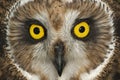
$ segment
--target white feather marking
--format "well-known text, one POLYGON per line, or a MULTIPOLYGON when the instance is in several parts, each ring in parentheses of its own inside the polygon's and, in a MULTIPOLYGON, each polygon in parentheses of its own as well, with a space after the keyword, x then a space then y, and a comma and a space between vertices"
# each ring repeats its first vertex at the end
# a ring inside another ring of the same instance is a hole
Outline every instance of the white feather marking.
POLYGON ((46 26, 46 25, 49 21, 48 18, 48 14, 45 8, 44 10, 42 10, 38 15, 38 13, 33 16, 33 18, 39 21, 46 26))
POLYGON ((73 2, 73 0, 61 0, 64 2, 69 3, 73 2))
POLYGON ((97 6, 99 6, 101 4, 102 7, 106 13, 110 15, 110 18, 113 12, 110 8, 109 5, 108 5, 104 2, 100 0, 93 0, 91 1, 96 1, 97 6))
POLYGON ((19 72, 20 71, 23 75, 23 76, 27 78, 27 80, 40 80, 40 79, 37 75, 31 74, 19 67, 19 65, 15 63, 14 65, 15 65, 19 72))
POLYGON ((56 69, 55 69, 53 64, 52 63, 52 62, 49 58, 47 54, 47 50, 45 50, 43 46, 44 44, 39 43, 39 45, 38 43, 35 47, 34 46, 35 50, 33 50, 33 54, 34 52, 33 57, 32 64, 31 68, 36 71, 36 74, 40 75, 41 73, 41 72, 49 78, 49 80, 56 80, 56 79, 58 75, 56 69))
POLYGON ((33 1, 35 0, 20 0, 20 6, 21 6, 29 2, 33 1))
POLYGON ((6 18, 8 19, 14 16, 14 14, 13 14, 16 10, 17 8, 24 5, 29 2, 33 1, 35 0, 18 0, 9 10, 9 12, 6 18))

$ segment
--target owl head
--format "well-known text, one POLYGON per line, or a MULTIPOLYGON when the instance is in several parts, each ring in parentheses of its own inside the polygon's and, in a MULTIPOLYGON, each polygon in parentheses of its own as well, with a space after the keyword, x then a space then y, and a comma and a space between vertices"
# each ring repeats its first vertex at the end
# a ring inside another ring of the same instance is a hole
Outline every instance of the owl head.
POLYGON ((113 31, 112 12, 108 5, 103 2, 104 1, 98 0, 19 0, 21 1, 17 1, 15 5, 11 8, 10 13, 8 16, 9 19, 7 27, 7 37, 8 45, 9 49, 7 48, 10 52, 10 56, 19 67, 27 72, 31 74, 37 75, 41 80, 55 80, 59 78, 57 77, 60 77, 64 80, 81 80, 82 78, 82 74, 87 73, 94 69, 103 62, 105 57, 106 57, 107 52, 111 50, 109 46, 111 44, 113 36, 113 31))

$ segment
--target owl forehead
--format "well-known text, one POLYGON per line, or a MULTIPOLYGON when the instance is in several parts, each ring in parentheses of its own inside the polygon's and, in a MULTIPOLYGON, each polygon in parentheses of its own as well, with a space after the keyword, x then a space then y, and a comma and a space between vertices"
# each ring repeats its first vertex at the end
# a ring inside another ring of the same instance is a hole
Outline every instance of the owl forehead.
POLYGON ((63 22, 64 24, 66 11, 68 9, 66 5, 67 1, 68 3, 72 2, 72 0, 68 1, 70 0, 62 0, 64 1, 60 0, 43 0, 43 2, 42 2, 46 9, 48 14, 48 21, 54 29, 58 31, 59 30, 63 27, 63 22))
POLYGON ((49 6, 47 9, 48 9, 49 16, 50 22, 51 20, 52 25, 56 30, 60 29, 63 24, 64 20, 64 17, 66 9, 65 5, 61 2, 56 0, 57 1, 53 1, 49 6))

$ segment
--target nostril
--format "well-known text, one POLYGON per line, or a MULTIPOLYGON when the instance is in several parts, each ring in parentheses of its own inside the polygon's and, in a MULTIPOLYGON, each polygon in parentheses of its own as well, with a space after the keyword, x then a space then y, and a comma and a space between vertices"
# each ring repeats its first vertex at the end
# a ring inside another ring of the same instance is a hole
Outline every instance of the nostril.
POLYGON ((64 53, 64 43, 63 42, 59 42, 55 44, 54 47, 54 52, 57 53, 64 53))

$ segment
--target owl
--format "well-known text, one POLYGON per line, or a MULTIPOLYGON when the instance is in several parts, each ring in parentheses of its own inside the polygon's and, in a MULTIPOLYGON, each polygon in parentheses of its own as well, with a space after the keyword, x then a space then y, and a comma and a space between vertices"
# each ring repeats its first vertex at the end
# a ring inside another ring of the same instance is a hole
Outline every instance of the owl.
POLYGON ((7 45, 5 49, 7 56, 13 65, 21 75, 25 77, 25 80, 104 80, 113 80, 114 74, 117 70, 113 70, 115 65, 113 62, 119 57, 118 55, 120 51, 118 49, 119 46, 117 42, 119 42, 114 35, 115 28, 113 20, 114 14, 113 16, 113 11, 110 6, 101 0, 19 0, 10 8, 10 12, 6 17, 8 20, 6 28, 6 35, 7 45), (109 75, 107 74, 112 73, 109 75), (108 78, 103 78, 106 77, 108 78))

